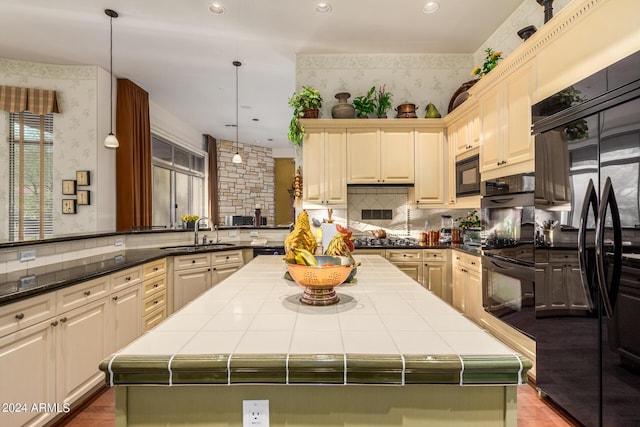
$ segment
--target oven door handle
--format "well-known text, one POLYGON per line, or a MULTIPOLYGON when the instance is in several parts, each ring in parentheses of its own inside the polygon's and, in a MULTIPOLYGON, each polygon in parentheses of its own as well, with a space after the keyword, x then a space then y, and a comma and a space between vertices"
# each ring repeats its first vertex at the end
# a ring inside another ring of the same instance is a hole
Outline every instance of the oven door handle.
POLYGON ((621 245, 622 241, 620 216, 615 196, 610 178, 607 177, 602 194, 600 203, 600 207, 597 220, 595 241, 596 251, 596 267, 598 283, 605 313, 608 319, 612 317, 616 301, 620 279, 621 272, 622 250, 621 245), (608 205, 610 208, 614 238, 614 260, 611 286, 607 286, 606 276, 604 269, 604 259, 606 255, 604 245, 605 217, 608 205))
POLYGON ((504 198, 491 198, 489 201, 492 203, 497 204, 501 204, 508 203, 514 200, 514 198, 512 197, 508 197, 504 198))
POLYGON ((578 246, 580 275, 584 293, 585 293, 590 310, 592 310, 594 306, 590 290, 588 273, 593 271, 588 264, 588 260, 586 255, 586 235, 587 219, 589 212, 589 208, 591 208, 595 219, 597 222, 598 214, 598 205, 597 194, 594 187, 592 178, 588 183, 581 211, 578 233, 578 246))

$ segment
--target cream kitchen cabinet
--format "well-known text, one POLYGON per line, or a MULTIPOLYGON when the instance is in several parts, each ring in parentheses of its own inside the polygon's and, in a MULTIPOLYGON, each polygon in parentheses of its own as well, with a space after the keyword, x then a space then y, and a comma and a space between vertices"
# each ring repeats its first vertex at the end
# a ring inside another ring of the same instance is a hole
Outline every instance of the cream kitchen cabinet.
POLYGON ((347 184, 409 184, 414 183, 414 132, 413 128, 380 127, 382 128, 361 128, 347 129, 347 184))
POLYGON ((137 266, 132 268, 115 273, 111 275, 111 293, 110 322, 109 329, 112 336, 109 352, 115 352, 127 345, 142 334, 141 321, 140 317, 142 300, 142 266, 137 266))
POLYGON ((142 314, 142 330, 147 331, 158 324, 167 317, 168 309, 168 297, 166 276, 167 266, 166 258, 162 259, 144 264, 143 268, 144 274, 142 287, 143 291, 142 314))
POLYGON ((451 304, 451 274, 450 249, 425 249, 423 252, 423 286, 428 289, 443 300, 451 304))
POLYGON ((192 300, 205 291, 226 278, 242 267, 243 263, 242 250, 201 253, 189 255, 185 255, 174 257, 173 310, 174 312, 192 300))
POLYGON ((480 168, 483 175, 482 179, 533 171, 534 149, 534 139, 531 133, 531 108, 533 96, 535 89, 535 74, 532 60, 484 92, 479 95, 481 136, 480 152, 480 168))
POLYGON ((342 205, 346 206, 347 200, 347 183, 346 179, 347 171, 346 129, 327 129, 308 132, 305 136, 303 142, 303 206, 307 208, 342 205))
POLYGON ((385 249, 385 258, 392 263, 408 276, 417 282, 421 284, 423 283, 422 253, 422 249, 385 249))
MULTIPOLYGON (((479 108, 475 103, 469 111, 465 111, 462 116, 449 126, 447 131, 452 145, 454 157, 466 157, 475 153, 480 145, 480 123, 479 108)), ((469 99, 465 102, 471 102, 469 99)))
POLYGON ((444 135, 442 130, 432 129, 427 130, 415 129, 415 184, 410 193, 416 206, 420 208, 426 208, 445 207, 447 203, 446 196, 447 178, 446 180, 448 158, 444 135))
MULTIPOLYGON (((55 337, 56 329, 52 326, 53 316, 51 319, 33 324, 6 335, 0 338, 0 377, 3 381, 0 385, 0 402, 7 404, 15 404, 24 403, 28 406, 22 412, 3 413, 1 417, 3 426, 41 425, 52 418, 52 414, 44 412, 31 412, 31 404, 40 402, 49 403, 59 402, 56 398, 56 384, 54 380, 56 376, 56 357, 55 337)), ((16 303, 8 306, 12 310, 16 303)), ((26 311, 24 319, 28 319, 26 311)))
POLYGON ((480 257, 458 251, 454 251, 452 258, 452 305, 473 320, 479 323, 483 316, 484 310, 482 305, 481 266, 480 257))

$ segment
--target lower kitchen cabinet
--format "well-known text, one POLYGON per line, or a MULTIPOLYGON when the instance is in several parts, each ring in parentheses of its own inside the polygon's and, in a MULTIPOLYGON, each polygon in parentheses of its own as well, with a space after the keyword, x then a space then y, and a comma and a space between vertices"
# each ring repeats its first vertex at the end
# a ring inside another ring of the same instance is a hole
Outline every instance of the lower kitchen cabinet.
POLYGON ((422 249, 387 249, 385 252, 385 258, 396 266, 403 272, 417 282, 423 284, 422 249))
POLYGON ((119 350, 141 335, 142 331, 142 320, 140 315, 142 300, 142 289, 139 283, 111 295, 111 317, 110 330, 113 335, 113 346, 110 350, 111 353, 119 350))
POLYGON ((144 274, 142 287, 143 291, 142 318, 142 324, 141 328, 145 332, 160 323, 167 317, 168 309, 168 298, 166 272, 167 270, 166 258, 148 263, 144 264, 143 268, 144 274))
POLYGON ((454 251, 452 259, 452 305, 459 310, 465 313, 468 317, 477 322, 482 319, 484 312, 482 300, 481 266, 480 257, 458 251, 454 251))
POLYGON ((235 250, 231 251, 214 252, 190 255, 186 255, 174 257, 173 305, 174 312, 207 290, 235 272, 242 267, 243 263, 242 250, 235 250), (191 266, 198 266, 194 268, 191 266))
POLYGON ((451 304, 451 277, 450 249, 428 249, 423 251, 423 279, 422 283, 424 287, 428 289, 441 299, 451 304))

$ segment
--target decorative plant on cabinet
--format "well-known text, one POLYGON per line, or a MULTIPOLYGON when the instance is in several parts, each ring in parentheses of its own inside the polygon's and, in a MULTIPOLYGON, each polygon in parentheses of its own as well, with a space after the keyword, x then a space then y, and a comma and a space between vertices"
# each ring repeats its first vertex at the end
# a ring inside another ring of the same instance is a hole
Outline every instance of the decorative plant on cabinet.
POLYGON ((292 95, 288 103, 294 108, 293 115, 289 125, 288 139, 295 145, 300 145, 305 134, 305 130, 300 120, 302 118, 318 118, 319 109, 322 105, 323 100, 318 89, 308 86, 303 86, 301 91, 292 95))

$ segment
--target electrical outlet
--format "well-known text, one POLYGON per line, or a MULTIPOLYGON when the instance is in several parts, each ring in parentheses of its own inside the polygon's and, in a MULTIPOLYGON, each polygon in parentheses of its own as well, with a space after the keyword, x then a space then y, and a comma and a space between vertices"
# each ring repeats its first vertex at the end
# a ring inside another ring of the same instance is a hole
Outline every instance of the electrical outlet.
POLYGON ((235 230, 231 230, 229 231, 228 232, 228 237, 235 237, 237 236, 237 232, 235 230))
POLYGON ((257 237, 259 236, 259 232, 257 231, 251 231, 250 233, 250 237, 257 237))
POLYGON ((19 258, 20 262, 31 261, 36 259, 36 254, 35 250, 29 250, 27 251, 20 251, 19 254, 19 258))
POLYGON ((123 239, 119 238, 116 238, 114 242, 114 246, 122 246, 123 244, 123 239))
POLYGON ((269 427, 269 400, 243 400, 243 427, 269 427))

